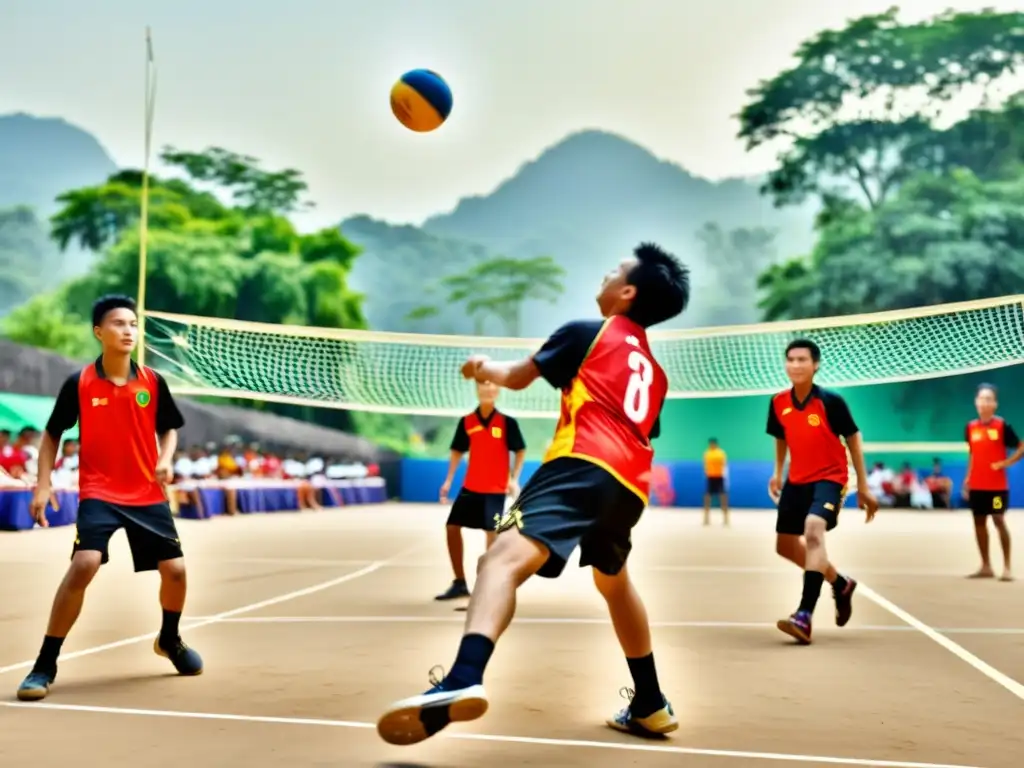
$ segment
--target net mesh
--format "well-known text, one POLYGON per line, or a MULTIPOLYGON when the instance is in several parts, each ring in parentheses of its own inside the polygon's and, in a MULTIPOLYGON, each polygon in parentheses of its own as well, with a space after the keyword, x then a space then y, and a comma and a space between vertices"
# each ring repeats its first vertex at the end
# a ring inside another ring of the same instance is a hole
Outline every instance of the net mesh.
MULTIPOLYGON (((258 324, 238 321, 150 312, 146 316, 146 362, 164 374, 175 391, 184 394, 239 397, 368 411, 458 416, 476 406, 475 389, 459 375, 460 364, 471 354, 485 354, 497 360, 515 360, 536 351, 543 340, 406 334, 258 324)), ((823 358, 818 380, 823 386, 846 387, 964 374, 1024 362, 1024 296, 900 311, 803 321, 650 333, 652 350, 668 375, 671 399, 768 394, 789 386, 782 363, 786 344, 796 337, 809 337, 821 346, 823 358)), ((557 417, 559 395, 540 379, 527 389, 503 394, 503 409, 522 417, 557 417)))

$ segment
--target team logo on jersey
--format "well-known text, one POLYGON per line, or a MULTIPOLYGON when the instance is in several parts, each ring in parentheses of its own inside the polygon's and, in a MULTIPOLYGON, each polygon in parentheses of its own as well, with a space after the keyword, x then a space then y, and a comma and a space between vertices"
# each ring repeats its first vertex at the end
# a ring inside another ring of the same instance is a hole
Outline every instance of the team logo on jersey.
POLYGON ((151 400, 151 397, 149 392, 145 390, 140 390, 136 393, 135 398, 136 402, 140 407, 144 407, 148 406, 151 400))
POLYGON ((807 420, 808 424, 813 427, 816 427, 820 425, 821 421, 817 414, 809 414, 807 420))
POLYGON ((987 430, 988 438, 991 440, 995 441, 999 439, 999 433, 997 429, 991 428, 987 430))
POLYGON ((491 428, 491 437, 499 439, 502 437, 502 429, 496 426, 491 428))

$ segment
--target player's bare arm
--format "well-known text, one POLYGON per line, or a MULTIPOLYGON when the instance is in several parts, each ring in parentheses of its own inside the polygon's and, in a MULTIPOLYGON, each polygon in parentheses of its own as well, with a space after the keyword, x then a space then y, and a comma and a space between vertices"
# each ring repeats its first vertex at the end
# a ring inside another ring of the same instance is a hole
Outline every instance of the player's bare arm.
POLYGON ((163 433, 158 436, 158 447, 159 453, 156 468, 156 479, 162 483, 169 483, 173 478, 173 462, 178 443, 178 433, 176 429, 172 429, 163 433))
POLYGON ((37 484, 33 497, 30 510, 33 518, 40 527, 48 527, 48 522, 46 516, 46 507, 52 496, 51 480, 58 449, 57 441, 50 435, 48 431, 44 430, 40 444, 38 457, 37 484))
POLYGON ((479 382, 491 381, 501 387, 512 390, 523 390, 540 377, 540 371, 531 356, 518 361, 506 362, 493 361, 482 355, 473 355, 465 362, 462 368, 462 375, 468 379, 474 379, 479 382))
POLYGON ((1024 442, 1018 443, 1018 445, 1014 453, 1004 460, 995 462, 991 465, 993 470, 999 470, 1007 468, 1017 463, 1024 455, 1024 442))
POLYGON ((447 475, 439 491, 439 497, 440 503, 444 504, 448 503, 451 486, 458 468, 462 461, 464 453, 453 449, 450 453, 450 457, 447 475))
POLYGON ((788 451, 788 446, 785 440, 777 438, 775 442, 775 457, 774 470, 769 482, 769 493, 772 498, 777 501, 782 489, 784 466, 788 451))
POLYGON ((519 480, 525 460, 525 450, 519 450, 514 453, 514 462, 510 474, 508 492, 513 495, 518 494, 519 486, 519 480))
POLYGON ((847 446, 849 450, 858 481, 858 503, 866 512, 868 523, 873 519, 878 509, 878 502, 871 492, 868 483, 868 473, 863 448, 862 434, 858 432, 846 438, 847 446))

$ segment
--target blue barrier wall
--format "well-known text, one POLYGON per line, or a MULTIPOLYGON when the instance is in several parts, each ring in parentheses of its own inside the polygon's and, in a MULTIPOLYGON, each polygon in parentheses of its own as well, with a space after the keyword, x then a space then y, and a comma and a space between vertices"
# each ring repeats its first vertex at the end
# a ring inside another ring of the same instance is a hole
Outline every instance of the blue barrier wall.
MULTIPOLYGON (((772 463, 763 461, 732 461, 729 466, 729 486, 730 506, 738 508, 769 509, 775 508, 767 494, 767 484, 772 471, 772 463)), ((400 496, 402 501, 424 503, 437 502, 438 492, 447 472, 448 460, 406 458, 402 463, 400 496)), ((673 507, 702 507, 705 484, 702 462, 694 461, 659 462, 659 465, 668 469, 674 494, 673 507)), ((950 463, 945 466, 945 474, 953 480, 955 490, 960 488, 966 467, 964 463, 950 463)), ((1024 461, 1009 470, 1011 488, 1024 486, 1024 461)), ((464 460, 456 476, 451 493, 452 499, 461 487, 466 467, 464 460)), ((539 465, 538 461, 526 461, 521 482, 526 482, 539 465)), ((958 491, 954 500, 959 502, 958 491)), ((1011 495, 1011 504, 1016 501, 1011 495)), ((851 495, 850 504, 855 501, 851 495)))

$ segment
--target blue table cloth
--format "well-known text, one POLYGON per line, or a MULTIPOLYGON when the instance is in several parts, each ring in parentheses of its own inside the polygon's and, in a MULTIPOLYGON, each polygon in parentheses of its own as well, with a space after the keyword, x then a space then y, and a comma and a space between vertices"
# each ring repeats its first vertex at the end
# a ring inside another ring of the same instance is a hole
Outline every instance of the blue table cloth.
MULTIPOLYGON (((327 507, 384 503, 387 499, 386 486, 378 479, 332 482, 318 488, 321 504, 327 507)), ((298 510, 298 492, 293 486, 260 486, 237 488, 238 511, 242 513, 293 511, 298 510)), ((28 530, 35 526, 29 510, 32 496, 32 490, 0 490, 0 531, 28 530)), ((179 516, 186 519, 200 519, 223 515, 225 511, 224 490, 217 487, 204 487, 200 489, 201 511, 191 504, 180 504, 179 516)), ((59 509, 47 508, 47 519, 51 527, 71 525, 76 523, 79 498, 77 491, 56 491, 59 509)))
MULTIPOLYGON (((30 512, 30 505, 33 494, 32 490, 6 490, 0 490, 0 530, 7 531, 29 530, 35 525, 30 512)), ((55 510, 49 503, 46 512, 47 521, 51 527, 72 525, 77 521, 78 495, 77 491, 54 491, 60 509, 55 510)))

